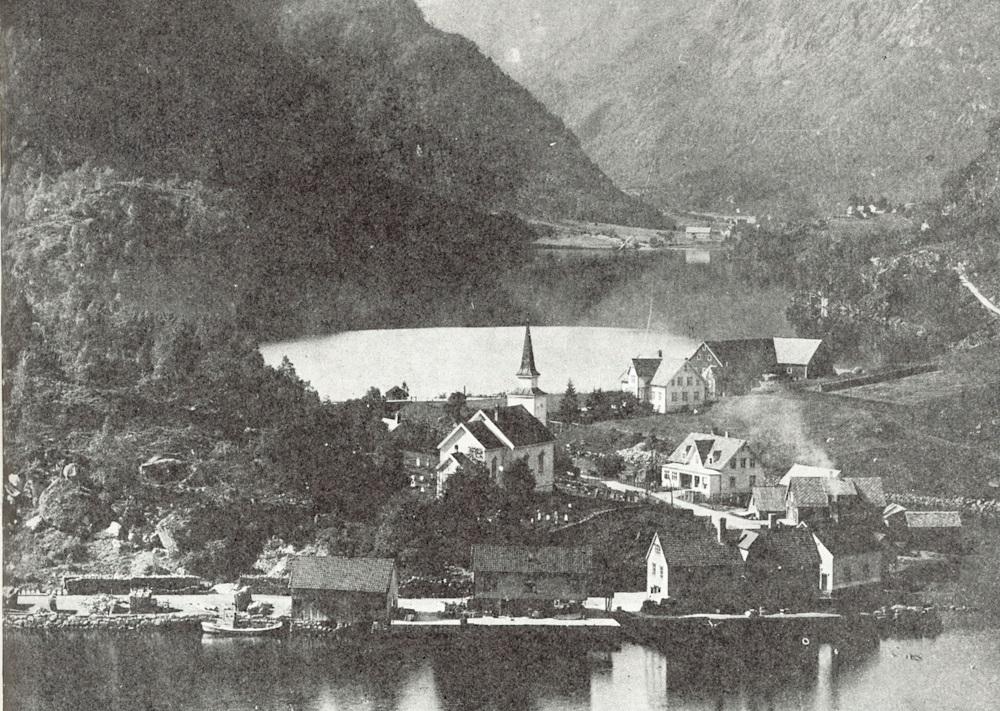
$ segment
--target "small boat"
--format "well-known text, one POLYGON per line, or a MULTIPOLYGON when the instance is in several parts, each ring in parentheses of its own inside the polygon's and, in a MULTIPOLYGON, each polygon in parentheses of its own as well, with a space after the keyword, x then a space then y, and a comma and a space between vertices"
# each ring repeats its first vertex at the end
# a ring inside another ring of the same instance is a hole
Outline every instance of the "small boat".
POLYGON ((275 623, 260 626, 240 627, 220 622, 201 621, 202 634, 223 637, 257 637, 273 635, 278 633, 284 628, 284 623, 280 621, 275 623))

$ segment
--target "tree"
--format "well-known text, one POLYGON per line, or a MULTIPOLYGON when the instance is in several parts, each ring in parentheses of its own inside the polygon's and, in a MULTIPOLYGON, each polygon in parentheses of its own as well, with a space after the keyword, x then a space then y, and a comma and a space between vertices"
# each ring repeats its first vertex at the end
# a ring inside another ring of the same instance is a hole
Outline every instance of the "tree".
POLYGON ((520 514, 525 510, 534 497, 535 477, 531 470, 526 457, 521 457, 505 467, 502 475, 503 497, 504 507, 511 513, 520 514))
POLYGON ((576 390, 571 380, 569 380, 564 394, 559 406, 558 415, 561 420, 568 423, 579 421, 580 411, 580 405, 576 390))
POLYGON ((603 479, 615 479, 624 469, 624 460, 620 455, 612 453, 601 457, 597 462, 598 475, 603 479))
POLYGON ((456 391, 450 394, 445 405, 445 411, 455 424, 462 422, 466 417, 467 413, 467 409, 466 405, 467 399, 464 393, 456 391))

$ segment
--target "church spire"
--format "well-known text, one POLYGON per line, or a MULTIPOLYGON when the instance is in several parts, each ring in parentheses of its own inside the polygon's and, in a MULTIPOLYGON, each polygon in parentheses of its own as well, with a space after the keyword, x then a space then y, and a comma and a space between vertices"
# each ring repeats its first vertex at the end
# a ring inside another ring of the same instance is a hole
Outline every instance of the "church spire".
POLYGON ((530 330, 530 326, 526 325, 523 345, 521 365, 516 377, 537 379, 541 374, 537 371, 535 364, 530 330))

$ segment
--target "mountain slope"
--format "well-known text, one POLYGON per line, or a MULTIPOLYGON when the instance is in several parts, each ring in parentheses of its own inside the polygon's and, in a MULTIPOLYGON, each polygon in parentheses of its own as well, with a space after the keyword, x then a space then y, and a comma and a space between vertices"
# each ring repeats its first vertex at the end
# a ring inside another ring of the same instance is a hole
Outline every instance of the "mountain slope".
POLYGON ((1000 45, 996 41, 1000 20, 993 0, 879 0, 875 2, 778 0, 615 0, 555 1, 538 4, 520 0, 465 3, 458 0, 420 0, 430 20, 442 28, 466 34, 539 97, 578 134, 589 154, 621 185, 666 201, 710 207, 731 203, 758 208, 807 204, 829 209, 853 192, 887 195, 900 202, 934 195, 947 171, 965 163, 980 150, 986 121, 1000 110, 1000 45))

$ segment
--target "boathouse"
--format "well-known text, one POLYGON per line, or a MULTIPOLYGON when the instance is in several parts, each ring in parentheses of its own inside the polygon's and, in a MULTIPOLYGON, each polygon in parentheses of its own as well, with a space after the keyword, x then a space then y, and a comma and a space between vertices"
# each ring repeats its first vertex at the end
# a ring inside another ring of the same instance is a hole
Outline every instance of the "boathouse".
POLYGON ((796 528, 779 527, 772 529, 749 530, 742 533, 738 546, 745 555, 745 576, 747 601, 754 606, 762 605, 771 608, 792 608, 808 606, 817 596, 818 590, 817 579, 821 562, 816 543, 808 530, 796 528))
POLYGON ((472 564, 474 576, 474 598, 487 602, 513 601, 541 603, 558 601, 584 601, 588 596, 588 585, 591 572, 592 551, 590 547, 566 547, 558 546, 536 547, 481 544, 472 546, 472 564))
POLYGON ((289 586, 292 600, 292 616, 299 619, 348 624, 378 620, 388 622, 397 604, 398 584, 396 568, 393 559, 375 558, 354 558, 331 556, 296 556, 290 562, 289 586))

